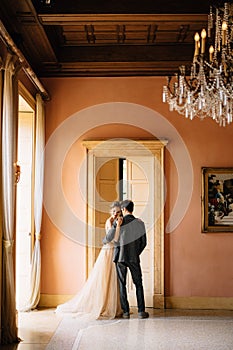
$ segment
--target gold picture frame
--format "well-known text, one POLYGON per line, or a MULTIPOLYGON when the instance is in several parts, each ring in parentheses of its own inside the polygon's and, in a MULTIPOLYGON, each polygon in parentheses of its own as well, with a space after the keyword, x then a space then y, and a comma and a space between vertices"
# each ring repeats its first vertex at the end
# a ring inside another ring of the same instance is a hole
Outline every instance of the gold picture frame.
POLYGON ((202 232, 233 232, 233 167, 222 167, 217 168, 203 167, 202 170, 202 232))

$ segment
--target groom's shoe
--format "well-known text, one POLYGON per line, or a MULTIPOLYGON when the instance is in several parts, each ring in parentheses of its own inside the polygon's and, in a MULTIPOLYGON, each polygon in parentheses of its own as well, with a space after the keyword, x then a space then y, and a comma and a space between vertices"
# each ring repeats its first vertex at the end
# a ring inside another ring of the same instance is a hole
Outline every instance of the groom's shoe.
POLYGON ((148 318, 149 317, 149 313, 144 311, 142 312, 138 312, 138 318, 141 319, 148 318))
POLYGON ((130 313, 128 312, 124 312, 122 316, 124 319, 129 319, 130 317, 130 313))

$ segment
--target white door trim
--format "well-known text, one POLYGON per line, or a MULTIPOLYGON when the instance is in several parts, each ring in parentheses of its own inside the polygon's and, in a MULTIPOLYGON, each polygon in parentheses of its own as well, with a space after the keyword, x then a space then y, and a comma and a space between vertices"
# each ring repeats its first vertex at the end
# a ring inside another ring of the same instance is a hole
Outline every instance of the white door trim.
POLYGON ((167 144, 167 140, 140 140, 118 139, 113 139, 109 140, 97 140, 83 141, 83 146, 85 146, 87 150, 87 156, 88 160, 87 165, 87 199, 88 197, 87 207, 87 268, 89 273, 95 263, 95 190, 96 170, 96 158, 101 157, 106 157, 113 158, 117 157, 126 158, 132 156, 136 156, 153 157, 155 165, 154 192, 154 201, 156 204, 154 207, 155 212, 154 213, 155 220, 154 225, 154 261, 152 263, 154 267, 153 305, 155 308, 164 308, 164 148, 167 144))

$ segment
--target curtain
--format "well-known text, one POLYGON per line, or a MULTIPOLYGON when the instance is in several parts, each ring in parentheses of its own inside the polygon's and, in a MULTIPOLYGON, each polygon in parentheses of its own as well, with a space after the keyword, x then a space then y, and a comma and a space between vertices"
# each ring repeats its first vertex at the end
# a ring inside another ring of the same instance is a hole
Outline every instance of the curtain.
MULTIPOLYGON (((2 329, 2 311, 1 313, 2 307, 1 309, 2 301, 2 292, 1 294, 2 288, 2 260, 3 242, 2 223, 3 222, 2 217, 2 207, 3 203, 2 198, 2 113, 3 107, 2 103, 3 87, 3 76, 2 63, 2 59, 0 56, 0 68, 1 66, 0 73, 0 114, 1 118, 0 129, 0 199, 0 220, 1 224, 0 229, 0 329, 2 329)), ((1 331, 0 333, 0 344, 1 342, 1 331)))
POLYGON ((15 74, 14 57, 8 54, 3 68, 4 72, 2 111, 2 241, 3 248, 2 265, 2 294, 1 307, 2 323, 2 332, 1 343, 5 344, 9 343, 18 342, 16 320, 15 288, 14 273, 14 242, 15 220, 15 171, 16 149, 16 124, 17 120, 14 107, 17 103, 14 83, 17 81, 13 79, 15 74))
POLYGON ((31 270, 30 293, 29 300, 26 305, 19 311, 29 311, 36 308, 39 302, 40 298, 40 289, 41 267, 40 233, 41 231, 42 209, 43 197, 44 167, 44 158, 45 136, 45 127, 44 106, 42 98, 38 93, 36 99, 36 127, 35 166, 35 189, 34 206, 35 228, 35 243, 34 247, 32 260, 31 265, 31 270))

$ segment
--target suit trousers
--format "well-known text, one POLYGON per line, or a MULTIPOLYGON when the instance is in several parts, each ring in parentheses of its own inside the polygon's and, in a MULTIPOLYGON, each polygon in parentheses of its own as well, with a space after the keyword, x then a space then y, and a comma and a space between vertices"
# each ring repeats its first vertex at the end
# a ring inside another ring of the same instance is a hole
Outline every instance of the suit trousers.
POLYGON ((142 279, 142 275, 140 263, 134 262, 117 262, 116 264, 116 268, 118 277, 120 293, 120 299, 121 305, 123 312, 129 312, 129 305, 127 296, 126 281, 127 273, 127 269, 129 268, 132 278, 136 288, 136 294, 137 300, 138 312, 142 312, 145 311, 144 290, 143 291, 142 279))

